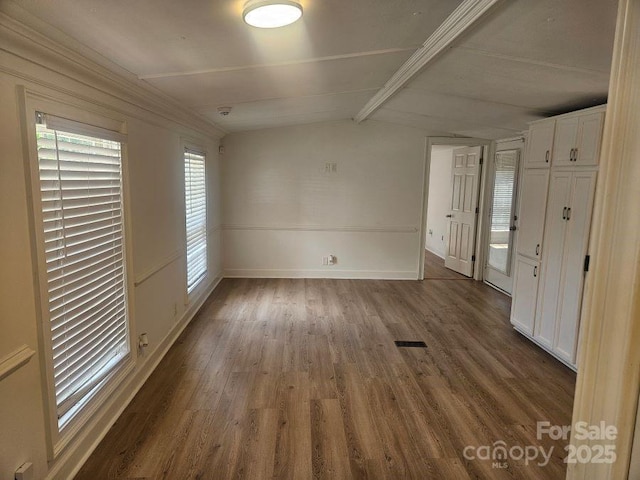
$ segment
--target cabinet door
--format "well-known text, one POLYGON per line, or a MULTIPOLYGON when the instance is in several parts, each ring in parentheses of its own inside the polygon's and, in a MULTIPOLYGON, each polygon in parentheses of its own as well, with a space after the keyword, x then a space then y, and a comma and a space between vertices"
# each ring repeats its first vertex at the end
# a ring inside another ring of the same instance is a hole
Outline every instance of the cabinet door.
POLYGON ((528 169, 524 171, 520 193, 518 218, 517 223, 518 230, 517 252, 530 258, 539 259, 542 251, 542 243, 549 178, 549 170, 543 169, 528 169))
POLYGON ((579 117, 579 135, 577 145, 576 159, 572 164, 582 166, 597 166, 599 160, 600 148, 604 116, 603 111, 590 114, 579 117))
POLYGON ((527 144, 527 153, 525 157, 525 168, 540 167, 549 167, 551 162, 551 155, 553 146, 554 138, 555 120, 550 120, 537 123, 530 126, 527 144))
POLYGON ((557 120, 556 125, 553 154, 553 166, 571 166, 575 164, 572 160, 573 156, 574 148, 576 148, 578 142, 579 120, 578 116, 568 117, 557 120))
POLYGON ((577 172, 572 175, 569 218, 566 222, 566 230, 562 271, 561 303, 558 316, 554 352, 570 363, 575 364, 584 276, 584 261, 587 250, 596 181, 596 172, 577 172))
POLYGON ((534 337, 541 343, 550 348, 554 345, 558 307, 560 298, 561 276, 563 260, 565 235, 570 195, 572 172, 552 172, 549 187, 549 193, 544 238, 544 251, 542 263, 543 269, 541 278, 540 291, 537 307, 534 337))
POLYGON ((511 323, 523 332, 529 335, 533 335, 536 301, 538 286, 539 262, 518 255, 516 262, 516 268, 514 278, 514 283, 511 316, 511 323))

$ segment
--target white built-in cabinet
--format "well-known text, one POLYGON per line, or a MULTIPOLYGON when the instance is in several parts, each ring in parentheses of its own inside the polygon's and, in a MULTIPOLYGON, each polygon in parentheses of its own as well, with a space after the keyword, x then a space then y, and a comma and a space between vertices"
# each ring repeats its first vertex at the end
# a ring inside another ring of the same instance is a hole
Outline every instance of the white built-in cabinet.
POLYGON ((513 296, 511 316, 511 321, 515 327, 523 333, 532 336, 534 332, 535 310, 538 290, 540 262, 526 257, 522 255, 517 255, 514 279, 514 285, 518 294, 513 296))
POLYGON ((597 175, 597 169, 605 108, 601 106, 536 122, 530 126, 521 183, 517 226, 519 230, 511 316, 511 321, 515 328, 570 366, 576 368, 576 355, 589 235, 597 175))
POLYGON ((550 164, 553 145, 555 126, 555 120, 550 119, 543 122, 533 123, 530 127, 527 139, 527 148, 525 156, 525 168, 548 168, 550 164))
POLYGON ((603 121, 604 116, 602 112, 595 112, 587 114, 563 118, 556 121, 555 136, 552 158, 554 167, 567 166, 597 166, 599 153, 603 121))
POLYGON ((549 182, 549 169, 525 169, 522 178, 520 192, 520 203, 519 214, 517 220, 519 231, 519 236, 517 248, 518 253, 532 259, 540 259, 543 236, 545 218, 547 193, 549 182))

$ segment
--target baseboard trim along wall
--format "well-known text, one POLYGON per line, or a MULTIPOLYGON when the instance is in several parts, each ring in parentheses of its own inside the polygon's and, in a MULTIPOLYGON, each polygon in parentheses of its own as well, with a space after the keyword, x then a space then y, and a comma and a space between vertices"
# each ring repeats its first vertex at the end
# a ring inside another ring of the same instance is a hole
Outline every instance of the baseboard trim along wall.
POLYGON ((444 252, 440 252, 433 249, 427 248, 424 249, 444 260, 445 258, 445 254, 444 252))
POLYGON ((327 269, 316 270, 276 269, 226 269, 224 272, 224 278, 305 278, 328 279, 365 279, 388 280, 416 280, 417 271, 377 271, 355 270, 332 270, 328 266, 327 269))
POLYGON ((140 369, 135 372, 123 385, 118 394, 101 408, 103 413, 85 427, 84 431, 73 440, 74 445, 62 454, 48 473, 46 480, 54 480, 62 478, 73 478, 106 435, 141 388, 158 366, 161 361, 186 327, 200 310, 207 299, 223 279, 220 271, 207 288, 203 289, 185 312, 181 319, 175 324, 165 337, 150 354, 140 369), (90 439, 94 439, 88 447, 82 448, 90 439))

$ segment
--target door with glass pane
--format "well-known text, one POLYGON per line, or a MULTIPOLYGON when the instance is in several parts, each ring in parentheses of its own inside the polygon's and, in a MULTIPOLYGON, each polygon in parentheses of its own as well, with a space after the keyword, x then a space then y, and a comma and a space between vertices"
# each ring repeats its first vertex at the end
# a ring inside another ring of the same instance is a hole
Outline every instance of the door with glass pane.
MULTIPOLYGON (((518 170, 521 148, 504 148, 508 145, 499 145, 493 161, 491 172, 493 177, 491 202, 489 212, 489 238, 486 257, 485 274, 485 281, 510 294, 512 290, 513 280, 513 269, 514 251, 516 199, 518 170)), ((521 146, 521 142, 510 142, 507 147, 521 146)))

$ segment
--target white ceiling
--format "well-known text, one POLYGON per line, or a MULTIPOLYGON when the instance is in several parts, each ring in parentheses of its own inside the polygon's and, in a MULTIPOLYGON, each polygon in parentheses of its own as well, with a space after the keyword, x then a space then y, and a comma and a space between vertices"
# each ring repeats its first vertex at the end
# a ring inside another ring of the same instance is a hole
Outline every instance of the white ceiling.
MULTIPOLYGON (((461 2, 461 0, 301 0, 305 11, 302 21, 278 30, 260 30, 245 25, 240 15, 245 0, 14 0, 18 6, 194 110, 229 132, 353 117, 461 2), (231 114, 223 118, 216 112, 219 106, 233 106, 231 114)), ((526 127, 526 122, 548 115, 604 102, 606 98, 617 7, 617 0, 505 0, 369 118, 413 126, 430 132, 496 138, 510 136, 526 127)))

